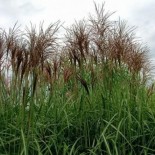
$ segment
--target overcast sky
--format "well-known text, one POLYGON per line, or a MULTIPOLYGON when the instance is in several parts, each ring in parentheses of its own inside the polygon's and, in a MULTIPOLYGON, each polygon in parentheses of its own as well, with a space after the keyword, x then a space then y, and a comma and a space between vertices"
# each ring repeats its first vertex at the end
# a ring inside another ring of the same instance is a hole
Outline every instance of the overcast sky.
MULTIPOLYGON (((44 20, 45 24, 53 23, 59 20, 67 25, 69 25, 75 21, 73 20, 78 20, 88 16, 89 13, 93 13, 94 7, 93 0, 4 0, 0 0, 0 27, 6 29, 13 26, 16 21, 23 26, 30 25, 30 21, 36 25, 40 22, 44 20)), ((136 32, 143 42, 147 43, 150 48, 150 55, 151 59, 155 61, 155 21, 153 16, 155 15, 155 0, 94 0, 98 4, 105 2, 105 10, 113 12, 113 11, 117 11, 112 17, 117 20, 119 17, 128 21, 129 26, 136 26, 137 28, 136 32)))

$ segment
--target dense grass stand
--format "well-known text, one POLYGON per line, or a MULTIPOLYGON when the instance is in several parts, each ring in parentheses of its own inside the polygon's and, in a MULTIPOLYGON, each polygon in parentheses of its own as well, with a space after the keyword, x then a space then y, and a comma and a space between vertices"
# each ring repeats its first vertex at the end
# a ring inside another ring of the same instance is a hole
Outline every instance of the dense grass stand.
POLYGON ((63 28, 60 22, 53 23, 45 30, 42 23, 38 29, 32 25, 23 32, 16 26, 7 33, 4 29, 0 31, 0 155, 77 155, 81 154, 104 155, 147 155, 155 154, 155 105, 154 84, 148 85, 150 67, 147 56, 147 48, 138 42, 134 35, 133 28, 129 28, 124 21, 119 20, 114 22, 109 19, 112 13, 106 13, 104 9, 104 5, 98 6, 95 4, 96 15, 90 15, 88 19, 75 22, 70 28, 65 28, 66 32, 63 39, 59 39, 58 30, 63 28))

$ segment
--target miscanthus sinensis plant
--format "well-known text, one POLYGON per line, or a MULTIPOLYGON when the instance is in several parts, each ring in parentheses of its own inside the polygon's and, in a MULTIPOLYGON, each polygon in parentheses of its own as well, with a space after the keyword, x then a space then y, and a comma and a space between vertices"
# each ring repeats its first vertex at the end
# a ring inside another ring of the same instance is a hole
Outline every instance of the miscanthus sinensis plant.
POLYGON ((15 155, 19 154, 28 155, 70 154, 102 154, 115 155, 125 154, 129 155, 155 154, 155 106, 154 85, 152 84, 148 87, 146 84, 149 77, 149 72, 151 68, 147 54, 149 50, 135 38, 134 29, 127 26, 126 21, 111 21, 110 18, 113 13, 107 13, 104 9, 104 4, 97 6, 95 3, 95 14, 89 15, 88 19, 77 21, 72 25, 64 30, 66 31, 62 40, 59 37, 59 29, 64 28, 59 21, 44 29, 41 23, 38 30, 33 25, 22 32, 17 25, 8 32, 2 29, 0 32, 0 127, 0 154, 11 155, 15 155))

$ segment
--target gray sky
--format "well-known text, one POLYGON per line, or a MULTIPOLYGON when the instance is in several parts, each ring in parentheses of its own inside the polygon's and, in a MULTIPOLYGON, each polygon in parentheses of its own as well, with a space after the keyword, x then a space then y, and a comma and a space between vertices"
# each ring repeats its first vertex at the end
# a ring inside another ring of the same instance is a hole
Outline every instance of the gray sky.
MULTIPOLYGON (((61 22, 65 22, 66 25, 69 25, 74 22, 75 19, 78 20, 88 16, 88 12, 89 13, 94 11, 94 7, 93 0, 0 0, 0 27, 3 28, 8 29, 9 27, 13 27, 16 21, 23 26, 30 25, 30 20, 34 24, 38 25, 42 21, 44 20, 45 24, 49 24, 61 20, 61 22)), ((100 4, 105 1, 105 10, 112 12, 116 11, 112 18, 117 20, 119 17, 128 21, 128 26, 136 26, 137 28, 136 32, 137 36, 141 37, 141 40, 147 44, 150 49, 150 58, 155 62, 155 21, 153 16, 155 15, 155 0, 94 0, 95 2, 100 4)))

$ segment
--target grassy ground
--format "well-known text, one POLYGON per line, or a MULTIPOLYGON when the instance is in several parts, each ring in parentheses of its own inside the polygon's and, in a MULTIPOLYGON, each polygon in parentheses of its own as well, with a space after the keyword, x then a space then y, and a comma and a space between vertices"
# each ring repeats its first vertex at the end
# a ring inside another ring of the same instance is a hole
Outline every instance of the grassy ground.
POLYGON ((0 154, 3 155, 55 155, 90 154, 94 155, 98 154, 117 155, 147 155, 155 154, 155 104, 154 85, 147 86, 149 68, 147 54, 147 48, 138 43, 134 37, 133 31, 122 21, 114 22, 109 20, 111 14, 105 13, 103 5, 99 6, 95 5, 96 14, 89 17, 87 21, 83 20, 74 24, 69 28, 66 29, 66 33, 62 44, 57 37, 57 31, 61 27, 59 22, 51 25, 45 30, 40 26, 38 33, 33 25, 30 29, 26 28, 26 33, 22 33, 19 29, 13 28, 7 34, 3 29, 0 34, 0 101, 0 154), (6 76, 11 73, 11 77, 8 83, 6 76))

